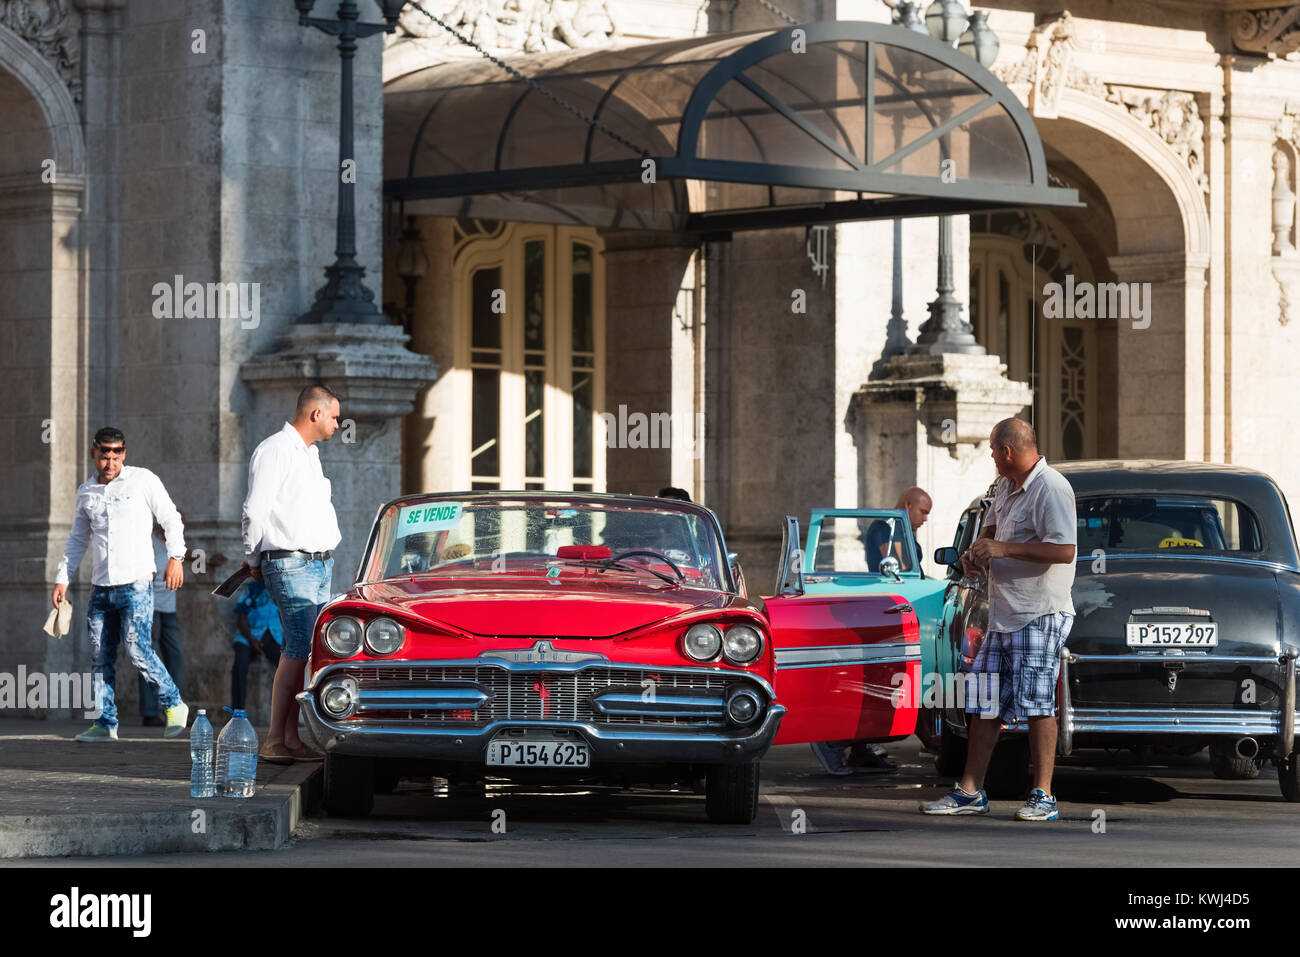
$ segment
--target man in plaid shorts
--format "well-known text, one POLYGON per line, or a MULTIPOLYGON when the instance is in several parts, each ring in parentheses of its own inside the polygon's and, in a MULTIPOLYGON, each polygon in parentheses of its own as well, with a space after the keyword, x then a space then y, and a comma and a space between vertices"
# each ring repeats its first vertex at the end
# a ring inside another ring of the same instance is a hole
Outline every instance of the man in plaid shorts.
POLYGON ((977 574, 980 566, 987 566, 989 586, 989 627, 971 668, 980 684, 978 695, 967 695, 967 712, 983 720, 970 720, 968 752, 963 776, 950 794, 920 806, 925 814, 984 814, 990 809, 982 784, 1002 724, 1027 718, 1035 781, 1027 801, 1016 813, 1017 820, 1045 821, 1058 819, 1057 802, 1051 791, 1057 733, 1056 704, 1059 656, 1075 619, 1071 593, 1075 570, 1076 520, 1074 493, 1067 480, 1039 455, 1032 426, 1013 417, 997 423, 990 437, 991 452, 1000 478, 981 534, 961 559, 968 574, 977 574))

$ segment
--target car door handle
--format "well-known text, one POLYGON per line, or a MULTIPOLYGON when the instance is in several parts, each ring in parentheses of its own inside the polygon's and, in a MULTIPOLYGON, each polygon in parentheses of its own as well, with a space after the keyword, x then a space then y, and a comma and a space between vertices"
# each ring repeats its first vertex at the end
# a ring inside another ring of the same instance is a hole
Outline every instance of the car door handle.
POLYGON ((900 614, 905 612, 914 613, 914 607, 909 603, 899 603, 884 610, 884 613, 889 614, 900 614))

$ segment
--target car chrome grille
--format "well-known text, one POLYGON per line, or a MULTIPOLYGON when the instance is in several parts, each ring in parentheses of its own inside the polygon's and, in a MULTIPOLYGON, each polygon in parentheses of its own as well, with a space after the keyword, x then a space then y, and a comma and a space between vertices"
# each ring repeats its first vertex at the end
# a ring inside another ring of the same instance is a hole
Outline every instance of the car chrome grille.
POLYGON ((414 686, 475 685, 490 695, 487 702, 475 710, 429 710, 410 708, 365 712, 364 720, 371 717, 389 723, 394 721, 471 728, 495 721, 576 721, 608 726, 619 725, 696 728, 720 728, 726 725, 725 718, 705 718, 668 715, 602 715, 591 707, 592 696, 612 688, 640 693, 646 680, 653 680, 656 694, 698 693, 724 698, 728 690, 741 682, 758 691, 757 685, 738 674, 681 672, 665 669, 591 667, 575 672, 520 672, 492 666, 418 666, 387 664, 348 666, 340 671, 357 679, 362 694, 369 690, 396 689, 414 686))

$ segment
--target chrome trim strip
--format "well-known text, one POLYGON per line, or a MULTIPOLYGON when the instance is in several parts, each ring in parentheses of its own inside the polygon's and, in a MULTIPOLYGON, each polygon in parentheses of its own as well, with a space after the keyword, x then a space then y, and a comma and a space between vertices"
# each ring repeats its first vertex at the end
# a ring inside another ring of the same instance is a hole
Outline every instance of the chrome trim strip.
POLYGON ((424 688, 416 687, 408 689, 385 689, 359 690, 356 696, 356 711, 373 710, 415 709, 438 710, 474 710, 486 703, 489 697, 482 689, 462 687, 438 688, 424 688))
POLYGON ((1070 665, 1079 659, 1064 646, 1060 649, 1060 691, 1058 731, 1058 755, 1069 756, 1073 748, 1073 737, 1074 725, 1070 692, 1070 665))
POLYGON ((1203 663, 1263 664, 1275 666, 1279 664, 1278 653, 1270 651, 1266 655, 1252 656, 1217 655, 1192 652, 1184 654, 1182 650, 1169 649, 1150 654, 1139 653, 1136 649, 1132 654, 1072 654, 1072 661, 1081 662, 1109 662, 1150 663, 1168 660, 1191 663, 1203 663))
MULTIPOLYGON (((1106 552, 1107 562, 1122 559, 1176 559, 1251 565, 1298 573, 1300 569, 1282 563, 1263 560, 1231 557, 1227 556, 1198 554, 1180 551, 1175 553, 1122 553, 1106 552)), ((1093 561, 1093 556, 1080 554, 1076 558, 1076 563, 1093 561)))
POLYGON ((1276 752, 1279 759, 1284 760, 1290 759, 1294 751, 1296 696, 1297 681, 1295 663, 1300 654, 1300 650, 1293 646, 1285 645, 1278 661, 1285 668, 1287 675, 1283 698, 1283 719, 1279 739, 1276 745, 1276 752))
POLYGON ((1244 734, 1258 736, 1271 736, 1279 733, 1282 724, 1281 713, 1276 711, 1249 712, 1226 709, 1185 710, 1177 712, 1136 709, 1074 708, 1071 716, 1073 732, 1200 734, 1244 734))
POLYGON ((591 697, 592 709, 601 714, 661 717, 667 716, 709 718, 726 717, 726 702, 723 698, 710 696, 656 695, 648 701, 637 693, 606 692, 591 697))
POLYGON ((296 696, 310 738, 321 751, 362 756, 413 757, 483 765, 487 745, 494 736, 509 729, 567 729, 578 732, 590 747, 593 762, 713 763, 745 763, 760 759, 772 744, 787 709, 783 705, 770 705, 760 724, 746 729, 728 731, 688 729, 673 732, 662 729, 641 729, 634 725, 597 726, 586 722, 523 720, 502 720, 477 728, 412 727, 371 722, 339 723, 328 720, 318 711, 313 693, 305 690, 296 696))
POLYGON ((771 684, 760 675, 738 668, 671 666, 641 663, 600 661, 560 662, 515 662, 497 659, 472 658, 468 659, 349 659, 332 663, 314 671, 306 690, 314 692, 320 683, 336 672, 359 668, 391 669, 406 668, 442 668, 451 667, 474 668, 490 667, 512 672, 533 673, 537 672, 568 673, 583 671, 589 668, 719 676, 746 680, 757 683, 772 701, 776 696, 771 684))
POLYGON ((778 669, 837 666, 842 665, 887 663, 920 660, 921 654, 919 642, 891 642, 872 645, 807 646, 776 650, 776 661, 778 669))

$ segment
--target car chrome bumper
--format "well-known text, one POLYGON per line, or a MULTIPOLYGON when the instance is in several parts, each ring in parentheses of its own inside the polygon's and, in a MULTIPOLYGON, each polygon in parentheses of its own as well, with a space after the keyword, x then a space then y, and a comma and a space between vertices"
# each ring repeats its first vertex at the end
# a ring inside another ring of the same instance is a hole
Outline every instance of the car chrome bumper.
POLYGON ((1061 654, 1061 690, 1059 706, 1058 753, 1068 755, 1073 751, 1075 735, 1083 733, 1219 735, 1276 738, 1274 752, 1283 758, 1293 753, 1296 720, 1297 649, 1285 645, 1283 653, 1275 658, 1211 655, 1181 657, 1170 656, 1169 662, 1184 665, 1203 663, 1247 664, 1256 667, 1274 660, 1283 673, 1283 705, 1276 711, 1199 708, 1177 710, 1169 709, 1073 706, 1070 693, 1070 669, 1079 662, 1134 662, 1132 655, 1078 655, 1063 647, 1061 654))
POLYGON ((309 733, 318 750, 354 756, 419 758, 483 764, 489 741, 509 728, 533 733, 564 729, 579 735, 590 746, 592 766, 602 763, 644 763, 705 764, 746 763, 761 758, 772 744, 786 710, 784 706, 771 704, 762 720, 751 728, 732 731, 713 729, 662 730, 628 726, 600 727, 587 722, 532 720, 503 720, 472 728, 416 727, 406 724, 330 720, 319 712, 313 693, 305 690, 296 696, 309 733))

